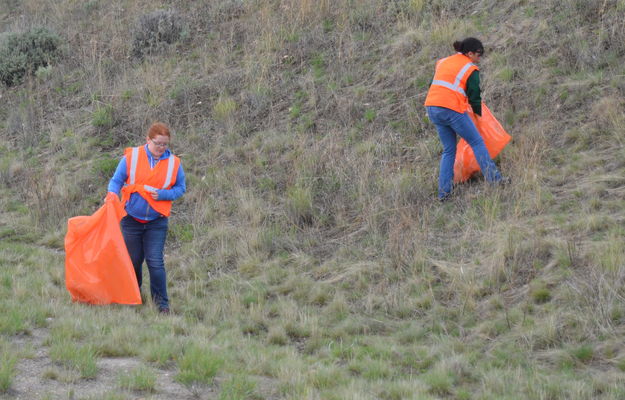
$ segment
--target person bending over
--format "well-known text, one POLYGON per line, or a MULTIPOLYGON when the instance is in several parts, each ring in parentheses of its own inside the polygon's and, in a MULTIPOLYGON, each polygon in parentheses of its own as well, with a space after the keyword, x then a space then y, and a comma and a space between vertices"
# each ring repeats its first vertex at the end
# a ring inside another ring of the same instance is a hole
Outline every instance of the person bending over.
POLYGON ((479 70, 478 65, 484 53, 484 48, 480 40, 470 37, 460 41, 454 42, 453 46, 457 53, 437 61, 434 76, 425 101, 428 117, 435 124, 443 149, 440 164, 438 199, 444 201, 450 197, 453 187, 453 179, 457 135, 465 139, 472 148, 479 166, 486 180, 492 183, 507 181, 500 173, 488 152, 482 138, 467 111, 470 104, 473 111, 479 118, 481 114, 481 99, 479 70))

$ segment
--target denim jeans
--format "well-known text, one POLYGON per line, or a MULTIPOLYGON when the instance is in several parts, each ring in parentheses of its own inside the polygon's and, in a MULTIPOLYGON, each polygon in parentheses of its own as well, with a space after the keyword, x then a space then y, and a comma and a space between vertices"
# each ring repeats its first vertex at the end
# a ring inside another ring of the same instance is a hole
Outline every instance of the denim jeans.
POLYGON ((164 264, 164 246, 168 229, 168 218, 158 218, 152 221, 146 223, 142 223, 127 215, 121 221, 121 228, 127 249, 134 267, 139 287, 141 287, 142 281, 142 269, 143 261, 146 261, 150 278, 150 288, 151 296, 155 304, 161 309, 169 308, 169 302, 167 294, 166 277, 166 272, 164 264))
POLYGON ((465 139, 472 149, 481 170, 485 178, 489 182, 497 182, 501 180, 501 175, 494 162, 490 157, 483 140, 473 122, 467 113, 462 114, 447 108, 431 106, 427 106, 427 112, 429 117, 436 127, 443 147, 443 151, 440 163, 439 185, 438 198, 443 198, 447 196, 451 193, 453 185, 454 165, 456 153, 456 134, 465 139))

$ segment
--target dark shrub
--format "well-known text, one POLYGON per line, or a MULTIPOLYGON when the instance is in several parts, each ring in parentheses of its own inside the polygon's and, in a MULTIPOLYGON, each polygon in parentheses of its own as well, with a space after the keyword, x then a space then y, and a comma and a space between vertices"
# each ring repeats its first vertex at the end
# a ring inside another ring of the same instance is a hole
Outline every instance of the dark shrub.
POLYGON ((62 41, 60 37, 44 28, 38 28, 22 33, 12 33, 6 36, 5 40, 0 45, 0 81, 9 86, 21 83, 25 75, 34 73, 39 67, 45 67, 60 56, 61 52, 60 48, 62 41))
POLYGON ((147 54, 151 54, 160 50, 166 46, 179 40, 182 32, 182 26, 181 19, 175 11, 171 10, 157 10, 140 17, 134 31, 134 38, 132 46, 132 55, 136 57, 140 58, 147 54))

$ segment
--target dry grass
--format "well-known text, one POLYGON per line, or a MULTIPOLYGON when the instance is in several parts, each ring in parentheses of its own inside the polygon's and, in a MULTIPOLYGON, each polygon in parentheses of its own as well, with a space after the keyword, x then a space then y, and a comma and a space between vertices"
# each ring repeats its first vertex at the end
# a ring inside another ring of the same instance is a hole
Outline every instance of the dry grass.
MULTIPOLYGON (((18 311, 0 316, 1 343, 10 343, 38 328, 48 332, 42 348, 50 350, 60 371, 47 373, 80 384, 98 378, 97 360, 108 357, 138 357, 149 365, 116 384, 126 389, 158 392, 151 378, 171 368, 192 393, 216 386, 222 398, 364 399, 443 398, 618 398, 623 395, 622 351, 613 345, 622 340, 625 321, 622 254, 623 137, 623 54, 622 1, 475 2, 403 0, 324 1, 110 2, 28 1, 7 3, 0 13, 2 31, 13 32, 43 25, 57 32, 67 42, 65 58, 18 87, 0 89, 5 106, 0 112, 1 264, 15 273, 0 273, 0 297, 18 311), (147 124, 158 118, 174 127, 173 151, 182 157, 190 191, 176 204, 166 251, 174 316, 162 321, 151 308, 93 308, 70 304, 63 288, 61 241, 67 217, 92 212, 101 202, 110 173, 123 148, 141 141, 147 124), (440 145, 421 108, 436 59, 449 54, 451 41, 471 34, 482 38, 488 49, 482 66, 484 99, 514 137, 497 162, 514 183, 506 188, 488 188, 480 178, 460 187, 452 203, 434 202, 440 145), (172 8, 185 26, 179 40, 140 60, 131 57, 134 29, 143 14, 172 8), (197 361, 210 367, 210 375, 192 368, 197 361), (43 305, 33 292, 52 300, 43 305)), ((12 368, 2 370, 2 388, 16 385, 12 368)))

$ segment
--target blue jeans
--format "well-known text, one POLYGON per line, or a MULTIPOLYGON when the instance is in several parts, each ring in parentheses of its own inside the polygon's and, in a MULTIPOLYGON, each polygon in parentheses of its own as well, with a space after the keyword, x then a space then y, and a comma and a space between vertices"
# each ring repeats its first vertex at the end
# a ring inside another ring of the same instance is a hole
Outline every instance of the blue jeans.
POLYGON ((164 246, 168 229, 168 218, 158 218, 152 221, 146 223, 142 223, 127 215, 121 221, 121 228, 127 249, 134 267, 139 287, 141 287, 142 281, 142 269, 143 261, 146 261, 150 278, 150 286, 151 296, 155 304, 161 309, 169 308, 169 302, 167 294, 166 277, 166 272, 164 264, 164 246))
POLYGON ((485 178, 489 182, 497 182, 502 179, 500 173, 492 159, 490 157, 483 140, 473 122, 467 113, 462 114, 447 108, 431 106, 427 106, 427 112, 429 117, 436 127, 443 147, 443 151, 440 163, 439 185, 438 198, 443 198, 447 196, 451 193, 453 185, 454 165, 456 153, 456 134, 463 138, 469 144, 473 151, 479 166, 485 178))

